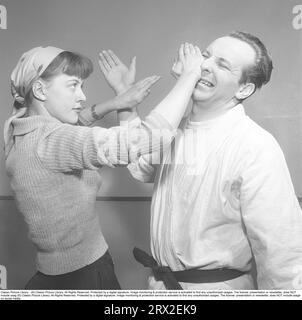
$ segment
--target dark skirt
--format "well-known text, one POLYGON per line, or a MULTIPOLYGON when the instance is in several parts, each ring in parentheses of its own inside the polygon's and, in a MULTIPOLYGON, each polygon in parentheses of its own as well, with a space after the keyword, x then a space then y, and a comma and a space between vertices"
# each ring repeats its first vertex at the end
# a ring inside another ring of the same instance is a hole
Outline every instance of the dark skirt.
POLYGON ((38 271, 29 281, 24 289, 33 290, 119 290, 121 288, 114 271, 114 265, 109 250, 103 256, 93 263, 73 272, 57 275, 47 275, 38 271))

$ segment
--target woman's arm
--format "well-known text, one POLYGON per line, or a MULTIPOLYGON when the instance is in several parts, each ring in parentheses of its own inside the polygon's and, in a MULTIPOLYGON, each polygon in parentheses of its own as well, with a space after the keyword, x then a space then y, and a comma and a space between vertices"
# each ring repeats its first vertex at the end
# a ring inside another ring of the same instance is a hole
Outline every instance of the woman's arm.
MULTIPOLYGON (((201 71, 200 67, 203 60, 202 55, 198 47, 188 43, 186 43, 181 45, 178 54, 178 60, 182 67, 180 75, 176 84, 168 94, 153 110, 167 121, 173 129, 177 128, 182 118, 192 94, 197 81, 201 78, 201 71)), ((123 77, 123 75, 127 74, 126 68, 110 49, 108 52, 104 50, 100 57, 99 64, 106 80, 111 87, 117 92, 126 88, 128 84, 124 79, 128 79, 127 77, 123 77)), ((133 109, 126 114, 122 110, 119 114, 119 121, 131 120, 137 116, 137 109, 133 109)))
POLYGON ((61 172, 68 172, 85 169, 96 170, 104 165, 112 167, 119 166, 124 166, 131 162, 135 162, 140 156, 157 152, 163 147, 163 144, 169 144, 176 132, 170 131, 164 134, 159 130, 152 130, 147 122, 154 123, 159 122, 157 115, 152 113, 146 117, 146 121, 141 121, 138 117, 136 122, 128 126, 122 126, 112 127, 108 129, 96 126, 92 128, 77 126, 55 122, 44 129, 37 145, 37 154, 44 165, 51 170, 61 172), (159 139, 164 136, 166 139, 159 139))
MULTIPOLYGON (((161 114, 162 120, 166 119, 166 122, 162 121, 157 121, 157 125, 163 128, 170 126, 173 128, 177 127, 186 109, 187 104, 194 89, 195 83, 200 76, 200 67, 202 60, 202 56, 198 47, 187 44, 188 45, 181 45, 178 54, 178 60, 174 63, 172 71, 175 73, 178 80, 175 86, 168 95, 154 110, 161 114), (189 62, 192 57, 193 61, 189 62)), ((161 160, 159 156, 159 163, 156 159, 156 155, 152 154, 153 155, 143 155, 136 161, 129 164, 128 169, 133 177, 138 180, 144 182, 154 182, 157 167, 161 160)), ((154 123, 150 126, 154 127, 154 123)), ((163 147, 162 153, 165 149, 165 148, 163 147)), ((170 146, 167 143, 166 147, 170 146)))
POLYGON ((96 104, 91 107, 83 109, 79 115, 79 124, 81 125, 88 126, 92 125, 95 121, 99 120, 105 116, 109 112, 115 111, 126 110, 124 112, 137 115, 136 111, 132 113, 131 109, 137 106, 150 92, 150 88, 158 81, 160 77, 156 76, 152 76, 142 80, 131 86, 126 90, 122 92, 112 99, 108 101, 102 103, 96 104))
POLYGON ((137 117, 137 110, 134 108, 147 97, 150 92, 151 87, 161 78, 157 76, 152 76, 135 83, 136 63, 136 57, 132 58, 129 68, 115 55, 113 51, 110 50, 106 51, 99 52, 99 64, 102 72, 109 86, 114 90, 116 97, 103 103, 96 104, 91 107, 82 110, 79 116, 79 125, 90 126, 96 121, 102 119, 106 114, 113 111, 117 111, 119 116, 119 120, 122 121, 128 120, 137 117))

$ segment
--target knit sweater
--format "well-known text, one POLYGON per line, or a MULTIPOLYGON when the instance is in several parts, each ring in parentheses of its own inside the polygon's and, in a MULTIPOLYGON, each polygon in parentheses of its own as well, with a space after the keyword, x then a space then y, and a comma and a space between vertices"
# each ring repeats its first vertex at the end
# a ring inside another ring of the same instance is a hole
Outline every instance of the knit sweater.
MULTIPOLYGON (((95 200, 102 181, 98 171, 104 164, 112 167, 126 165, 142 154, 147 154, 160 149, 160 139, 154 139, 150 147, 150 129, 159 128, 167 128, 171 129, 169 123, 156 112, 152 112, 144 122, 138 118, 131 122, 131 126, 114 127, 109 129, 98 127, 89 128, 64 124, 52 117, 34 116, 13 120, 13 127, 14 145, 6 160, 6 168, 19 210, 23 215, 29 231, 29 237, 35 245, 37 250, 37 269, 45 274, 54 275, 71 272, 94 262, 104 254, 108 247, 102 233, 95 207, 95 200)), ((172 131, 165 130, 165 143, 173 136, 172 131)), ((162 131, 153 130, 152 135, 161 135, 162 131)))

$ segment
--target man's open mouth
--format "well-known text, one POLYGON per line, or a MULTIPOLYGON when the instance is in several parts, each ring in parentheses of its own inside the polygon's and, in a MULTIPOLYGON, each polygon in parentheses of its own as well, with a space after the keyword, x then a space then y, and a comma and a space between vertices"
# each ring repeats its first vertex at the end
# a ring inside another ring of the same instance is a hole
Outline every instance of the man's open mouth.
POLYGON ((205 79, 200 79, 197 83, 197 85, 200 85, 208 87, 214 87, 214 84, 211 82, 205 79))

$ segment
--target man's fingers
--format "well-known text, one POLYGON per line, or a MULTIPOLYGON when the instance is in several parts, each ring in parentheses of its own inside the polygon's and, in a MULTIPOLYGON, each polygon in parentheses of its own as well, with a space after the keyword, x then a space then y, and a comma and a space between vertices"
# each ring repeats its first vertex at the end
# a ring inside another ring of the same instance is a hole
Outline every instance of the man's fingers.
POLYGON ((122 63, 115 53, 111 50, 108 50, 108 54, 110 55, 112 60, 113 60, 116 65, 121 64, 122 64, 122 63))
POLYGON ((101 51, 99 54, 100 60, 99 60, 100 62, 108 72, 111 68, 105 57, 101 51))
POLYGON ((114 61, 110 55, 107 51, 103 51, 103 54, 107 62, 110 66, 110 67, 114 67, 116 65, 114 61))

